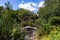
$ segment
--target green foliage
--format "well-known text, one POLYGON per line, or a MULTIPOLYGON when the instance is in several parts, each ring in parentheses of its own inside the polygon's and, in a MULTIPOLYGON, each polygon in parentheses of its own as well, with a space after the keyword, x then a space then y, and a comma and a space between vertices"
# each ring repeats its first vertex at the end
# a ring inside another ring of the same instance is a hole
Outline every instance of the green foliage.
MULTIPOLYGON (((39 19, 36 20, 36 22, 35 22, 37 25, 38 26, 38 31, 40 33, 40 35, 43 35, 43 36, 46 35, 46 36, 49 35, 51 31, 54 31, 52 29, 55 29, 54 27, 52 27, 52 25, 57 26, 56 28, 60 26, 60 7, 59 6, 60 6, 60 0, 44 0, 44 7, 40 7, 37 13, 39 14, 39 19), (46 34, 48 34, 46 35, 46 34)), ((54 39, 50 39, 50 40, 55 40, 55 38, 54 39)), ((46 40, 49 40, 49 39, 46 38, 46 40)), ((51 35, 50 36, 52 36, 52 38, 54 37, 51 35)), ((56 36, 57 38, 60 38, 56 36)), ((57 30, 56 30, 57 31, 57 30)), ((59 34, 58 34, 59 35, 59 34)), ((45 39, 44 39, 45 40, 45 39)))
POLYGON ((24 38, 25 32, 20 29, 22 28, 29 25, 30 26, 31 26, 35 23, 33 23, 33 19, 31 18, 34 18, 36 15, 32 12, 28 10, 23 9, 15 10, 12 9, 11 6, 10 2, 6 2, 8 3, 5 3, 5 8, 1 7, 0 8, 0 13, 1 11, 0 16, 0 40, 24 40, 24 38))
POLYGON ((4 8, 1 6, 0 7, 0 15, 1 13, 4 8))
MULTIPOLYGON (((44 36, 48 37, 46 39, 49 40, 60 40, 60 28, 57 27, 60 27, 60 6, 59 8, 60 4, 60 0, 44 0, 44 7, 39 8, 38 12, 36 13, 40 15, 37 16, 34 12, 28 11, 30 10, 21 9, 13 10, 11 6, 10 2, 5 3, 5 9, 4 7, 0 7, 0 40, 24 40, 25 31, 23 31, 20 29, 26 26, 35 26, 36 27, 37 25, 38 30, 37 28, 37 32, 39 32, 39 37, 40 35, 43 39, 43 35, 44 36), (53 25, 53 26, 52 27, 52 25, 53 25)), ((45 39, 44 39, 44 40, 45 40, 45 39)))
POLYGON ((18 20, 22 21, 21 22, 20 24, 22 24, 20 25, 24 27, 30 25, 31 27, 34 23, 33 22, 33 18, 37 15, 33 14, 35 13, 28 10, 23 9, 19 9, 17 10, 18 16, 18 20))
POLYGON ((52 26, 53 29, 51 30, 49 35, 48 36, 46 35, 41 38, 41 40, 60 40, 60 28, 55 26, 52 26))
POLYGON ((52 25, 57 25, 55 26, 60 25, 60 17, 53 17, 49 19, 49 23, 52 25))
POLYGON ((23 32, 18 28, 14 28, 12 31, 11 35, 9 36, 11 36, 11 40, 24 40, 24 37, 25 33, 23 32))
POLYGON ((60 16, 60 6, 59 8, 60 4, 60 1, 58 0, 44 0, 45 4, 44 2, 44 7, 39 8, 38 13, 40 15, 40 19, 41 17, 45 19, 46 19, 47 22, 49 18, 55 16, 60 16))
POLYGON ((57 28, 52 30, 48 37, 49 40, 60 40, 60 28, 59 27, 57 28))
POLYGON ((52 28, 49 24, 45 24, 43 25, 38 27, 37 31, 39 32, 40 36, 42 36, 50 34, 50 32, 52 29, 52 28))

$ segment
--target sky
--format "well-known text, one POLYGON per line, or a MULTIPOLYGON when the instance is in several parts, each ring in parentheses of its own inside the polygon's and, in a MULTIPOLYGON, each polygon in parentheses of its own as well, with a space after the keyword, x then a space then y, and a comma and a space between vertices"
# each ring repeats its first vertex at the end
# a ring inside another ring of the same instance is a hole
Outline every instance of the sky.
POLYGON ((27 10, 33 11, 37 11, 39 9, 37 8, 43 7, 44 1, 43 0, 0 0, 0 6, 4 6, 4 2, 5 3, 8 1, 13 5, 13 9, 15 10, 21 8, 23 8, 27 10))

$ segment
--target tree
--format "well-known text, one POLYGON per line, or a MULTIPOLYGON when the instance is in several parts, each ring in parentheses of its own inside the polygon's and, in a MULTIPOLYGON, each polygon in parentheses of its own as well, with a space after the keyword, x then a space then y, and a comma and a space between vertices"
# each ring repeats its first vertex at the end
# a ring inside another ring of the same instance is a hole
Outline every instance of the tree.
POLYGON ((28 26, 28 25, 32 26, 33 24, 33 18, 37 15, 33 14, 35 13, 28 10, 22 9, 18 9, 17 14, 18 12, 18 20, 20 20, 20 24, 24 26, 28 26))
POLYGON ((57 26, 60 25, 60 17, 53 17, 49 19, 49 22, 52 26, 53 25, 57 26))
POLYGON ((0 6, 0 14, 3 9, 4 9, 3 6, 0 6))
POLYGON ((6 2, 8 3, 5 3, 5 9, 10 10, 12 9, 12 4, 11 6, 10 2, 6 2))
POLYGON ((60 6, 59 8, 60 4, 60 1, 58 0, 44 0, 45 3, 44 4, 45 7, 39 8, 38 14, 40 14, 40 16, 44 18, 48 21, 49 18, 55 16, 60 16, 60 6))
POLYGON ((37 13, 39 14, 39 19, 38 20, 36 20, 36 23, 38 25, 38 28, 41 28, 39 29, 40 32, 42 31, 44 32, 45 31, 47 33, 48 32, 47 28, 49 28, 49 30, 51 25, 50 24, 55 25, 57 24, 60 25, 59 17, 60 18, 60 7, 59 6, 60 6, 60 0, 44 0, 44 7, 40 7, 37 13), (47 23, 49 26, 45 27, 47 23), (49 24, 49 23, 51 23, 49 24), (51 20, 50 19, 51 19, 51 20), (50 22, 49 22, 50 21, 50 22), (45 30, 46 30, 46 31, 45 30))

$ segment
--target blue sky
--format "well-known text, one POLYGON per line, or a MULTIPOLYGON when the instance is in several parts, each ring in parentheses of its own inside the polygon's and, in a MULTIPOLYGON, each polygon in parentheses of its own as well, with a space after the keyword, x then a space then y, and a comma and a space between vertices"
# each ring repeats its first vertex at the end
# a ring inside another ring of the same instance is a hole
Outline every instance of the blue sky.
POLYGON ((23 8, 27 10, 33 11, 37 11, 38 8, 43 6, 44 1, 42 0, 0 0, 0 6, 4 6, 4 3, 8 1, 13 5, 13 9, 16 9, 23 8))

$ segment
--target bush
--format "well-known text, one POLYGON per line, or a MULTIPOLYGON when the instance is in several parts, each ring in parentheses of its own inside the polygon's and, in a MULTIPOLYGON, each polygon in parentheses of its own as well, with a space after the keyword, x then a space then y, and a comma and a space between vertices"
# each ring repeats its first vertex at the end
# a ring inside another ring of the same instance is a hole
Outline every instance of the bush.
POLYGON ((60 40, 60 28, 58 27, 59 28, 55 27, 55 29, 53 26, 53 30, 51 30, 49 35, 48 36, 46 35, 41 38, 41 40, 60 40))
POLYGON ((49 34, 48 39, 51 40, 60 40, 60 29, 58 28, 57 28, 50 33, 52 34, 49 34))
POLYGON ((55 26, 60 25, 60 17, 53 17, 49 19, 49 23, 52 25, 57 25, 55 26))

